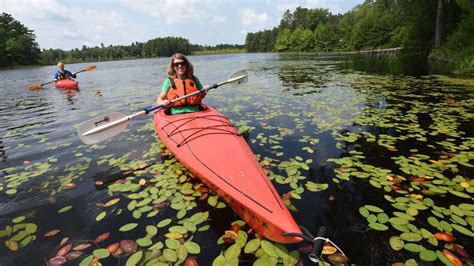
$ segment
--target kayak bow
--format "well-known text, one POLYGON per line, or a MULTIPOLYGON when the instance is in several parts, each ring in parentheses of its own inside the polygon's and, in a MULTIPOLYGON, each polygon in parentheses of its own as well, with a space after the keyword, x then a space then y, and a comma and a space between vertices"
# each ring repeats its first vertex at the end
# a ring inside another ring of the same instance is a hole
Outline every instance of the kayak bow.
POLYGON ((198 178, 204 183, 229 205, 257 232, 270 240, 281 243, 291 243, 302 242, 302 237, 284 234, 289 233, 301 234, 301 230, 296 223, 269 179, 245 141, 231 124, 228 119, 213 108, 208 106, 203 106, 203 110, 199 112, 175 115, 168 115, 163 109, 155 112, 154 117, 155 128, 161 140, 175 156, 194 176, 198 178))
POLYGON ((78 84, 79 82, 75 80, 71 79, 62 79, 64 80, 59 80, 55 82, 55 87, 58 89, 78 89, 78 84))

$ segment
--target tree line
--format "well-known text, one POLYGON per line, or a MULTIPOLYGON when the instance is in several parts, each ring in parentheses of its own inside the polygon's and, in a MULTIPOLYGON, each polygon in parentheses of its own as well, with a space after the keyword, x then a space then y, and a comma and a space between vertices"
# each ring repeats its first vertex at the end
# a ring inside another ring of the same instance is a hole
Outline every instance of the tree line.
POLYGON ((431 57, 435 58, 440 57, 456 62, 457 68, 469 74, 474 74, 474 0, 367 0, 362 4, 358 5, 345 14, 333 14, 326 9, 319 8, 311 9, 298 7, 293 11, 288 10, 283 13, 279 25, 275 28, 247 34, 244 45, 221 44, 214 46, 204 46, 190 43, 187 39, 179 37, 156 38, 143 43, 135 42, 130 45, 115 45, 77 48, 67 51, 60 49, 46 49, 40 50, 32 30, 28 29, 9 14, 4 13, 0 14, 0 67, 15 65, 46 64, 53 64, 62 59, 67 63, 78 62, 113 60, 167 56, 179 51, 186 54, 195 54, 244 51, 251 52, 264 52, 309 51, 313 52, 328 51, 348 51, 383 48, 404 47, 403 51, 425 58, 431 57))
POLYGON ((261 52, 310 51, 314 52, 325 51, 351 51, 387 48, 402 47, 405 52, 418 55, 425 58, 437 56, 454 60, 458 68, 463 69, 468 73, 474 73, 474 0, 367 0, 362 4, 358 5, 345 14, 333 14, 326 9, 317 8, 313 9, 298 7, 293 11, 288 10, 283 14, 279 25, 273 29, 246 34, 245 49, 250 52, 261 52))

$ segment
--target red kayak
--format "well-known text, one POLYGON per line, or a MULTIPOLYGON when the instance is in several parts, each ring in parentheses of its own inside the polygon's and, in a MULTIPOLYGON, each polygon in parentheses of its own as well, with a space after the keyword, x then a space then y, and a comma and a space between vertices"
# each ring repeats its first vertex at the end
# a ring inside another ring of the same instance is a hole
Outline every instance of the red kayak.
POLYGON ((78 89, 78 84, 79 82, 75 80, 71 79, 62 79, 64 80, 59 80, 55 82, 55 87, 58 89, 78 89))
POLYGON ((156 130, 161 140, 175 156, 194 176, 198 178, 204 183, 229 205, 257 232, 270 240, 281 243, 293 243, 302 242, 302 238, 294 236, 284 236, 283 233, 296 233, 301 234, 301 230, 296 223, 269 179, 247 144, 227 118, 211 107, 203 105, 203 110, 199 112, 175 115, 169 115, 162 109, 154 113, 154 121, 156 130))

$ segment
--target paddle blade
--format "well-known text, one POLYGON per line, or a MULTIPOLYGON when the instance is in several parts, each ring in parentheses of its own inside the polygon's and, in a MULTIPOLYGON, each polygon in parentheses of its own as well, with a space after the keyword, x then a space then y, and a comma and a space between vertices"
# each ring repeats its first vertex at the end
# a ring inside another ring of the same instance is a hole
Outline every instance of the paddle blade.
POLYGON ((244 84, 248 82, 248 74, 247 70, 243 69, 243 70, 238 71, 231 75, 229 79, 230 82, 229 83, 233 84, 240 85, 244 84))
POLYGON ((77 130, 78 135, 81 140, 82 141, 87 144, 94 144, 113 137, 119 134, 127 127, 128 121, 125 114, 118 112, 114 112, 103 116, 96 117, 85 122, 80 125, 77 130), (116 123, 120 120, 124 122, 116 123))
POLYGON ((38 83, 33 83, 35 84, 31 84, 28 88, 30 90, 38 90, 42 88, 42 85, 38 83))
POLYGON ((96 66, 94 65, 90 66, 89 66, 84 69, 84 71, 88 71, 96 69, 96 66))

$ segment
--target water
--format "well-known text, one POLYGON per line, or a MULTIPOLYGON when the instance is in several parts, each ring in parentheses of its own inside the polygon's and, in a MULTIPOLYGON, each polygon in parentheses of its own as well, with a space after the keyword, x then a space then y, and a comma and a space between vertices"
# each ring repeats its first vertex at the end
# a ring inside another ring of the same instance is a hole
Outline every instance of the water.
MULTIPOLYGON (((317 58, 311 55, 273 54, 237 54, 233 55, 190 56, 196 74, 204 85, 225 81, 235 70, 248 69, 250 82, 242 87, 224 86, 209 94, 204 101, 229 117, 235 126, 248 133, 248 144, 269 172, 280 195, 293 192, 291 202, 295 220, 314 234, 322 224, 328 228, 328 236, 342 248, 352 263, 381 265, 412 259, 421 262, 419 252, 391 249, 389 238, 403 233, 375 213, 375 222, 361 215, 359 208, 374 204, 391 218, 397 210, 389 199, 418 194, 433 200, 435 205, 420 207, 410 232, 423 228, 430 232, 453 231, 458 243, 472 254, 473 237, 459 232, 452 224, 461 226, 472 232, 472 211, 469 206, 455 218, 447 210, 462 203, 471 204, 472 200, 447 192, 456 191, 473 196, 473 110, 474 102, 472 85, 454 84, 440 78, 403 75, 396 71, 392 74, 381 66, 362 63, 347 57, 317 58), (451 225, 437 228, 426 220, 431 216, 444 210, 438 220, 445 220, 451 225), (438 196, 427 193, 434 190, 431 179, 413 181, 413 177, 425 177, 436 173, 438 196), (309 182, 328 184, 328 189, 313 193, 308 187, 309 182), (386 224, 389 229, 380 231, 369 228, 368 223, 386 224), (284 165, 292 159, 308 166, 284 165), (412 159, 409 163, 400 164, 402 156, 412 159), (417 154, 428 155, 430 159, 418 158, 417 154), (369 175, 359 179, 360 171, 369 175), (297 173, 291 172, 288 167, 297 168, 297 173), (333 161, 350 157, 350 161, 333 161), (387 180, 387 176, 395 177, 395 181, 387 180), (283 181, 274 175, 285 176, 283 181)), ((138 240, 146 235, 145 227, 170 217, 177 224, 176 211, 168 206, 161 207, 155 216, 135 218, 128 209, 130 192, 116 193, 95 185, 95 179, 110 181, 123 177, 136 183, 141 179, 149 180, 154 176, 148 172, 156 165, 167 167, 168 156, 160 151, 150 116, 131 121, 125 132, 99 145, 86 146, 77 138, 76 129, 81 123, 96 116, 116 111, 131 114, 153 105, 165 76, 168 58, 151 59, 66 65, 67 70, 78 71, 95 63, 98 69, 78 74, 79 92, 57 90, 51 84, 38 91, 27 91, 31 83, 50 81, 55 66, 0 71, 0 90, 3 96, 0 101, 0 230, 15 229, 9 235, 1 234, 0 265, 39 265, 54 257, 63 238, 75 246, 94 239, 103 232, 111 232, 109 239, 82 251, 81 257, 68 263, 77 264, 95 250, 124 239, 138 240), (124 233, 118 230, 121 226, 131 222, 139 224, 136 229, 124 233), (101 205, 114 198, 120 198, 120 202, 110 207, 101 205), (55 229, 62 230, 56 235, 45 238, 44 234, 55 229), (36 224, 37 230, 24 231, 25 224, 36 224), (11 240, 21 231, 27 232, 16 241, 11 240), (95 220, 103 210, 107 215, 101 220, 95 220)), ((190 234, 201 247, 201 254, 195 255, 201 265, 209 265, 228 245, 215 243, 225 230, 230 230, 230 223, 238 219, 229 208, 217 209, 210 207, 205 200, 191 200, 194 205, 185 217, 197 212, 209 211, 209 230, 190 234)), ((442 251, 442 244, 432 245, 426 239, 413 242, 433 251, 442 251)), ((299 252, 303 262, 307 263, 304 245, 290 245, 287 249, 299 252)), ((166 230, 158 228, 158 235, 149 238, 155 243, 166 239, 166 230)), ((105 265, 118 263, 114 257, 99 260, 105 265)), ((241 255, 241 263, 250 263, 255 257, 241 255)), ((170 163, 173 172, 180 167, 170 163)))

